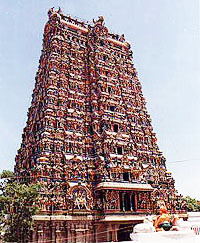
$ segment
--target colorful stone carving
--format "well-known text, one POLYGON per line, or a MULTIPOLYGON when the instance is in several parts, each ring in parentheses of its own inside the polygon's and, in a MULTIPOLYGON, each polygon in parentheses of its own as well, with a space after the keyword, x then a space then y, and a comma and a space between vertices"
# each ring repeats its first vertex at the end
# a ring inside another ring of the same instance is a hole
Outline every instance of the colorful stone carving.
POLYGON ((108 212, 119 213, 127 212, 134 213, 155 213, 159 207, 158 203, 161 199, 165 206, 173 212, 184 210, 182 198, 177 193, 174 187, 174 180, 171 175, 166 169, 165 159, 157 144, 156 135, 153 131, 151 120, 146 108, 146 103, 132 58, 132 52, 130 48, 130 44, 126 42, 124 35, 120 36, 109 32, 104 23, 103 16, 92 24, 88 24, 63 14, 60 8, 57 12, 52 7, 48 13, 49 19, 44 29, 43 48, 32 97, 31 106, 28 111, 28 119, 22 135, 22 142, 16 157, 15 173, 20 179, 29 182, 42 181, 47 189, 42 191, 39 204, 45 213, 60 213, 68 214, 78 212, 93 213, 98 211, 104 215, 108 212), (104 182, 113 182, 112 187, 108 187, 104 182))

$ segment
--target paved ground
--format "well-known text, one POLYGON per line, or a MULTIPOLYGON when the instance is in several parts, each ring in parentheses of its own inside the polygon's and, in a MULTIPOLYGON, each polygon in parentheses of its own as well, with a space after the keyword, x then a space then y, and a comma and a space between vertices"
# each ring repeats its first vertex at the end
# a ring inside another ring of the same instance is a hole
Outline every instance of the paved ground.
MULTIPOLYGON (((157 241, 149 239, 146 241, 124 241, 120 243, 200 243, 200 236, 195 236, 195 239, 191 241, 191 239, 179 239, 173 240, 167 239, 163 240, 163 238, 161 242, 160 240, 157 241)), ((115 243, 117 242, 112 242, 115 243)))
POLYGON ((191 241, 191 240, 187 239, 183 240, 185 239, 171 240, 167 239, 163 241, 162 239, 162 242, 153 240, 152 242, 150 238, 148 241, 136 242, 138 241, 124 241, 120 243, 156 243, 160 242, 158 243, 200 243, 200 236, 196 236, 194 241, 192 240, 192 242, 191 241))

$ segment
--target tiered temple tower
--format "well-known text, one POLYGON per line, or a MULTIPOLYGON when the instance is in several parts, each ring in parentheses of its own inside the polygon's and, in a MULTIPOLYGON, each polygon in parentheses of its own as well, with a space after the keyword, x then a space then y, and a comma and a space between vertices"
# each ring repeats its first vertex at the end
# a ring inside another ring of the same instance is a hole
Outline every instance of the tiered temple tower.
POLYGON ((146 214, 155 213, 160 204, 164 204, 172 211, 182 210, 181 197, 177 196, 174 186, 174 180, 171 175, 166 169, 164 158, 158 147, 150 116, 147 111, 145 99, 142 94, 141 87, 132 58, 132 53, 129 43, 125 41, 124 35, 120 36, 109 32, 105 25, 102 17, 90 24, 85 23, 64 15, 60 10, 49 9, 49 20, 45 26, 43 48, 38 71, 36 77, 36 82, 32 97, 32 102, 28 112, 28 120, 22 136, 22 143, 16 158, 15 173, 22 180, 29 182, 43 181, 45 188, 41 193, 39 204, 41 208, 41 214, 35 217, 36 224, 32 240, 41 241, 45 239, 58 242, 96 242, 125 239, 127 233, 120 233, 130 224, 141 222, 146 214))

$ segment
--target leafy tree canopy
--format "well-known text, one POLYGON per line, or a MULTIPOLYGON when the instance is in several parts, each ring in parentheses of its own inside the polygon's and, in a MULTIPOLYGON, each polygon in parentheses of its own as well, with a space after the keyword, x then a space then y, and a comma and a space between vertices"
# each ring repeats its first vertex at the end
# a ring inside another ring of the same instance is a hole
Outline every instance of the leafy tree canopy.
POLYGON ((197 201, 196 199, 189 197, 191 196, 187 196, 184 198, 188 206, 188 211, 191 212, 195 212, 200 211, 200 206, 197 201))
POLYGON ((41 186, 40 184, 26 184, 15 180, 14 173, 5 169, 0 175, 1 180, 0 185, 0 219, 1 223, 0 225, 4 240, 10 242, 28 242, 30 234, 33 223, 32 216, 36 214, 39 210, 39 209, 36 203, 38 199, 41 186))
POLYGON ((8 170, 3 170, 1 174, 0 175, 1 180, 2 179, 11 178, 15 176, 13 172, 8 170))

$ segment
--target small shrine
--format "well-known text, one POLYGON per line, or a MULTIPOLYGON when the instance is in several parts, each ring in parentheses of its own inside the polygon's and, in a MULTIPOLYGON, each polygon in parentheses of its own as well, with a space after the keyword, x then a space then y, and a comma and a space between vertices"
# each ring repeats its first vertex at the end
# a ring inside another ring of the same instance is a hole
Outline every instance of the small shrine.
POLYGON ((145 215, 157 213, 162 203, 171 212, 184 212, 183 197, 177 194, 171 173, 167 172, 165 159, 157 144, 156 134, 153 130, 151 119, 146 107, 146 103, 133 61, 133 53, 130 45, 126 40, 124 35, 110 33, 105 24, 102 16, 92 23, 84 22, 65 15, 59 10, 53 8, 48 11, 49 18, 44 29, 43 47, 36 76, 31 105, 28 111, 28 119, 23 132, 21 146, 16 155, 15 173, 20 179, 28 183, 40 181, 45 185, 38 203, 41 209, 40 214, 34 217, 35 227, 32 241, 37 242, 87 242, 120 241, 126 238, 123 229, 131 225, 142 222, 145 215))

